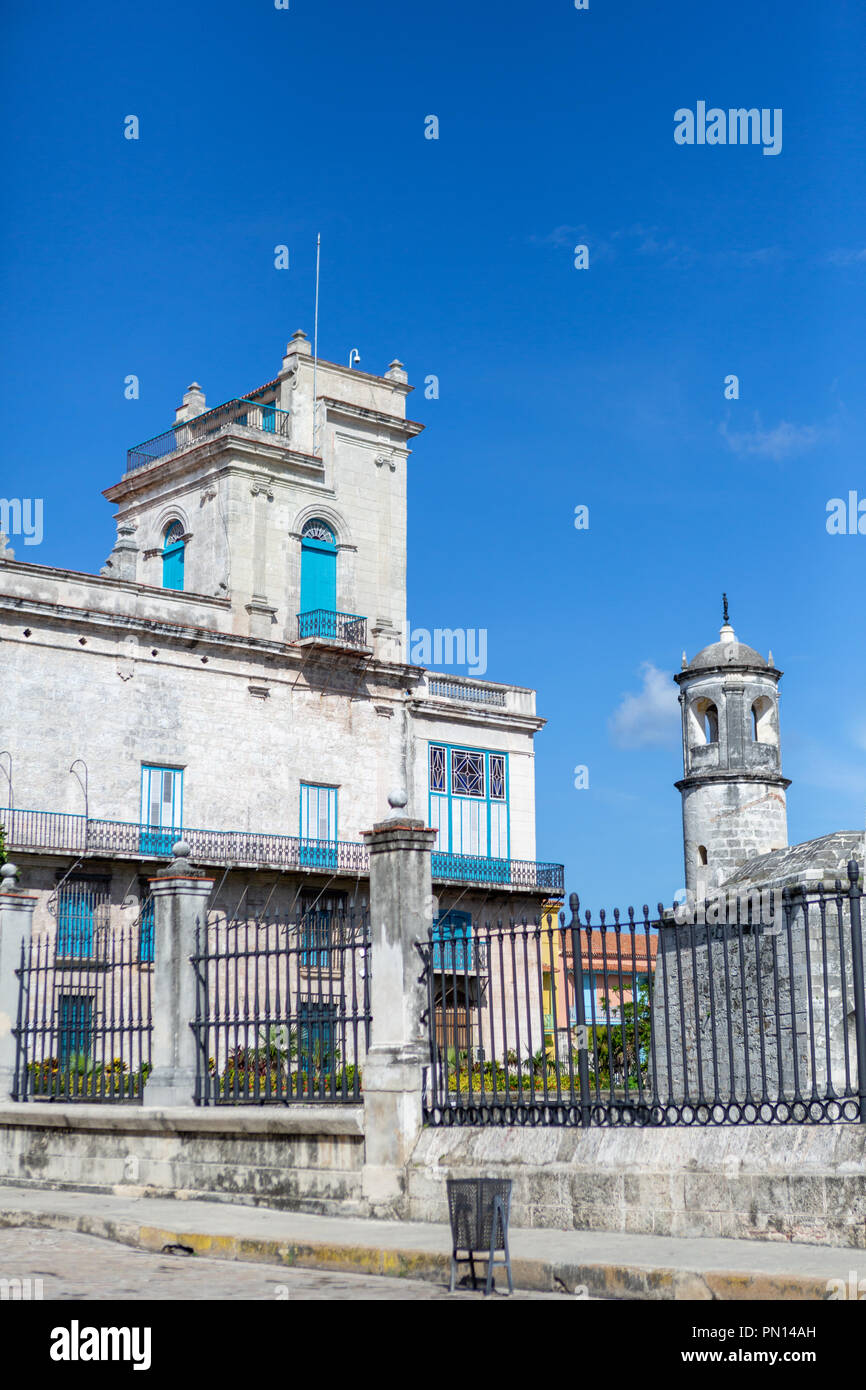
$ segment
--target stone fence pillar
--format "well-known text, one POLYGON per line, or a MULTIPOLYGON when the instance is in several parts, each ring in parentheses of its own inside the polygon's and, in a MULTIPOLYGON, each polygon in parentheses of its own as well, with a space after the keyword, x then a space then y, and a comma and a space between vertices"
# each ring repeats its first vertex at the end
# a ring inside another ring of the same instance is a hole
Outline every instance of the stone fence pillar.
POLYGON ((152 1069, 144 1091, 144 1105, 161 1107, 193 1105, 196 1071, 196 1039, 191 1025, 196 1009, 195 973, 189 959, 195 953, 196 925, 206 926, 207 906, 214 880, 195 873, 188 860, 189 847, 182 839, 172 847, 173 861, 150 884, 154 900, 154 943, 152 1069))
POLYGON ((33 914, 38 899, 37 895, 19 891, 16 887, 17 871, 13 864, 7 862, 0 870, 0 1102, 11 1100, 15 1077, 16 1043, 12 1030, 16 1027, 20 982, 14 971, 20 966, 21 939, 30 940, 33 914))
POLYGON ((366 1057, 363 1081, 366 1143, 363 1191, 375 1215, 398 1217, 405 1213, 406 1166, 421 1130, 423 1067, 429 1056, 429 1044, 420 1018, 426 1003, 426 989, 420 982, 423 963, 414 943, 425 940, 432 915, 431 851, 437 832, 400 812, 407 800, 403 792, 392 794, 388 801, 395 815, 364 833, 370 856, 371 978, 371 1044, 366 1057))

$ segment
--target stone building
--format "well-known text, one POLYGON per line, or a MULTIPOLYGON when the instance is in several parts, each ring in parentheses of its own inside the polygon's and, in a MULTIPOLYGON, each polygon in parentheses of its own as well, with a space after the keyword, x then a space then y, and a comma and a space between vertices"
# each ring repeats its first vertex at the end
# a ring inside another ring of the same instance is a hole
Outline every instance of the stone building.
POLYGON ((703 649, 689 662, 683 652, 682 670, 674 678, 679 686, 682 718, 684 777, 676 784, 682 797, 686 889, 697 894, 719 884, 751 858, 787 846, 786 790, 791 782, 782 776, 778 709, 781 672, 754 649, 738 641, 728 620, 727 603, 719 640, 703 649))
POLYGON ((169 430, 128 451, 125 471, 103 494, 116 507, 117 541, 99 576, 22 562, 0 543, 0 755, 6 844, 40 898, 36 930, 58 930, 83 951, 102 921, 127 921, 147 936, 147 883, 182 835, 195 864, 216 877, 211 906, 230 916, 356 903, 365 896, 369 865, 361 834, 386 812, 389 792, 402 790, 408 814, 438 829, 433 866, 437 914, 538 912, 543 901, 562 894, 562 866, 536 860, 533 739, 542 726, 531 689, 423 669, 406 650, 407 473, 412 443, 423 427, 406 416, 409 380, 398 360, 381 376, 314 359, 304 332, 297 332, 273 380, 213 408, 196 382, 189 388, 169 430))
POLYGON ((719 641, 703 649, 674 677, 681 690, 684 777, 675 784, 682 795, 686 896, 660 927, 654 990, 655 1075, 660 1091, 681 1104, 685 1098, 719 1097, 728 1102, 784 1102, 779 1118, 789 1118, 813 1104, 816 1116, 856 1092, 855 980, 852 968, 852 888, 847 871, 850 860, 863 864, 863 831, 837 831, 789 848, 785 796, 790 783, 782 774, 778 687, 782 672, 752 648, 738 641, 730 624, 726 604, 719 641))

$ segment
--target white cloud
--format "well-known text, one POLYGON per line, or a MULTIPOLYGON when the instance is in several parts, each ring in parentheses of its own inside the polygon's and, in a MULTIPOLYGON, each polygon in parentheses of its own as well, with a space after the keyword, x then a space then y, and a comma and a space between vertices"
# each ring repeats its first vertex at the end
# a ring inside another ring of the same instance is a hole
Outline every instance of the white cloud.
POLYGON ((585 242, 588 236, 588 230, 585 225, 579 225, 561 224, 544 236, 533 236, 529 239, 537 244, 554 246, 559 248, 570 247, 576 242, 585 242))
POLYGON ((780 461, 808 451, 826 437, 827 431, 821 427, 795 424, 784 420, 772 429, 762 428, 760 417, 756 414, 754 429, 737 432, 729 431, 726 421, 719 425, 719 430, 732 452, 740 455, 765 457, 780 461))
POLYGON ((837 266, 846 266, 866 262, 866 248, 858 250, 850 249, 844 249, 836 250, 830 253, 827 258, 830 263, 837 266))
POLYGON ((609 730, 613 743, 622 748, 634 748, 654 745, 673 746, 677 741, 679 721, 678 714, 678 695, 670 673, 659 669, 651 662, 644 662, 641 667, 642 687, 639 692, 625 694, 609 720, 609 730))

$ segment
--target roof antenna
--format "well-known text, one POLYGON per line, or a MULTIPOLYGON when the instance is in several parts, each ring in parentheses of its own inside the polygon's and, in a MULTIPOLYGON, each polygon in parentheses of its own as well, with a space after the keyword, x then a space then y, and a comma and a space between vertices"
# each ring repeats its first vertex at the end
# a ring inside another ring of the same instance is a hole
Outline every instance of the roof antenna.
POLYGON ((317 381, 317 350, 318 328, 319 292, 320 253, 321 235, 317 233, 316 278, 314 324, 313 373, 313 457, 317 456, 318 422, 317 381))

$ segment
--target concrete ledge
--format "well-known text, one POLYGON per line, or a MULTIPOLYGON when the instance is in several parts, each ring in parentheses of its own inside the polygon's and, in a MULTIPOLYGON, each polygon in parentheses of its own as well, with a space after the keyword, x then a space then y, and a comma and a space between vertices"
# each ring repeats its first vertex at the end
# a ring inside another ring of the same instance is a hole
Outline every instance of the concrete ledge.
POLYGON ((162 1108, 144 1106, 50 1102, 26 1102, 0 1105, 0 1129, 30 1127, 79 1131, 108 1131, 117 1133, 270 1135, 292 1135, 364 1136, 364 1106, 238 1106, 162 1108))
MULTIPOLYGON (((182 1245, 209 1257, 345 1272, 387 1275, 447 1283, 450 1266, 450 1233, 447 1226, 332 1218, 203 1203, 90 1196, 52 1192, 20 1191, 0 1188, 0 1226, 56 1229, 103 1237, 134 1248, 158 1252, 168 1245, 182 1245)), ((829 1299, 828 1280, 847 1280, 849 1259, 836 1251, 792 1246, 768 1247, 741 1241, 681 1241, 657 1237, 622 1237, 583 1233, 514 1230, 511 1237, 514 1284, 520 1289, 626 1300, 765 1300, 810 1301, 829 1299)))

